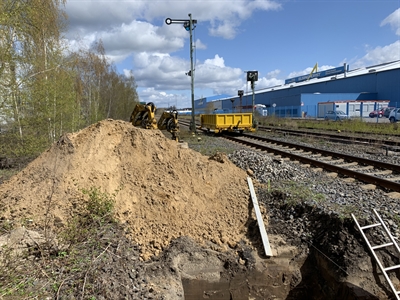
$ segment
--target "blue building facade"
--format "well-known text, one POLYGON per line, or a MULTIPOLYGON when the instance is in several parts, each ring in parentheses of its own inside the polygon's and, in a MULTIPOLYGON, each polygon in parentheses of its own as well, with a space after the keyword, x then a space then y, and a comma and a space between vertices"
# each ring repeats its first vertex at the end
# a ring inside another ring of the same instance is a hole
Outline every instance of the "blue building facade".
MULTIPOLYGON (((304 112, 309 116, 313 116, 317 117, 318 108, 318 103, 339 101, 360 102, 377 102, 374 106, 369 105, 370 109, 375 108, 383 102, 389 106, 400 107, 400 61, 397 61, 379 65, 350 71, 321 78, 316 78, 299 82, 293 82, 279 86, 254 91, 254 104, 264 104, 271 114, 282 117, 288 116, 293 117, 301 117, 304 112)), ((195 100, 195 106, 196 112, 200 113, 204 113, 211 108, 234 111, 239 112, 252 111, 253 92, 243 94, 241 101, 239 96, 228 97, 215 100, 209 102, 205 101, 195 100)), ((361 116, 368 116, 368 111, 361 111, 361 116)))

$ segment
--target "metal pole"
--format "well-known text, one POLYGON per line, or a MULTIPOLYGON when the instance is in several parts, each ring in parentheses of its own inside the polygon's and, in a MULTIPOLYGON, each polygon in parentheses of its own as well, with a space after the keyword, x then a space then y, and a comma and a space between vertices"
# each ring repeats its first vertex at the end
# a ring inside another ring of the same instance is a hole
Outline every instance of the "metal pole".
POLYGON ((252 95, 252 110, 253 116, 254 118, 255 103, 255 96, 254 85, 254 81, 251 81, 252 95))
POLYGON ((190 50, 191 70, 191 93, 192 113, 192 129, 196 135, 195 113, 194 96, 194 77, 193 60, 193 56, 192 37, 192 17, 190 12, 188 15, 190 19, 189 22, 190 30, 190 50))

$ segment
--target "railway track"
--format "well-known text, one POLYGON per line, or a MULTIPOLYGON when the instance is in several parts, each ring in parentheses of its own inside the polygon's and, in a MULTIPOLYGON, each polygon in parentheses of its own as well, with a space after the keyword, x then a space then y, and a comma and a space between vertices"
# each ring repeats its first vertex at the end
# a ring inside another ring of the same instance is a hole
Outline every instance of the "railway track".
MULTIPOLYGON (((391 191, 400 192, 400 165, 373 160, 338 152, 288 142, 266 137, 259 136, 255 134, 244 134, 240 135, 223 135, 222 137, 251 148, 256 149, 295 161, 298 161, 304 164, 323 169, 327 171, 336 173, 341 176, 358 180, 367 184, 372 184, 391 191)), ((372 144, 370 138, 368 142, 360 140, 361 143, 372 144)), ((339 138, 336 142, 343 142, 339 138)), ((190 124, 182 124, 187 127, 190 124)))
POLYGON ((337 152, 287 142, 258 136, 250 134, 244 134, 240 136, 224 135, 224 138, 237 143, 240 143, 246 146, 257 149, 306 164, 312 166, 316 167, 367 183, 371 184, 393 191, 400 192, 400 166, 398 165, 372 160, 337 152))
POLYGON ((332 134, 324 132, 315 132, 308 130, 299 130, 279 128, 268 126, 259 126, 258 129, 260 131, 271 131, 282 134, 287 135, 299 136, 304 137, 314 137, 342 143, 354 144, 373 145, 377 145, 387 150, 396 151, 400 151, 400 136, 387 136, 386 139, 381 139, 370 137, 365 137, 352 135, 336 134, 332 134))

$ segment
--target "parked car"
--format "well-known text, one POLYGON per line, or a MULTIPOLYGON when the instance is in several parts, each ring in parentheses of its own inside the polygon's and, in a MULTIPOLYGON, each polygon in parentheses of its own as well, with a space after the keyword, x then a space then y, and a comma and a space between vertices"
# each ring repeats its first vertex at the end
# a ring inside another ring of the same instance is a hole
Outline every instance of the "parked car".
POLYGON ((383 115, 384 117, 389 118, 390 112, 394 109, 396 108, 394 107, 386 107, 383 115))
POLYGON ((349 118, 347 114, 340 110, 336 110, 338 111, 328 111, 325 115, 325 120, 333 120, 337 121, 349 118))
POLYGON ((396 108, 392 110, 389 115, 389 121, 392 123, 398 122, 400 118, 400 108, 396 108))
POLYGON ((374 118, 378 116, 380 119, 383 116, 386 108, 380 108, 382 109, 372 111, 371 113, 370 111, 369 117, 374 118))

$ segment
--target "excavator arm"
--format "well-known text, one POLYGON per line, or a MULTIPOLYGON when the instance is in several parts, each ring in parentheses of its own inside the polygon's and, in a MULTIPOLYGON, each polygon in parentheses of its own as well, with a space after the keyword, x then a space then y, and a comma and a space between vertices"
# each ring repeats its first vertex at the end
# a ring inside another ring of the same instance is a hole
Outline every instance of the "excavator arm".
POLYGON ((175 110, 171 112, 163 112, 160 118, 157 123, 155 116, 156 106, 151 102, 145 104, 141 103, 136 105, 132 113, 130 118, 130 122, 135 126, 140 126, 146 129, 155 129, 166 130, 172 134, 172 139, 178 141, 179 136, 178 112, 175 110))
POLYGON ((172 134, 172 139, 178 141, 179 137, 179 131, 178 116, 178 112, 175 110, 171 112, 168 112, 164 111, 157 123, 159 129, 162 130, 166 130, 172 134))
POLYGON ((131 115, 130 120, 134 126, 140 126, 147 129, 157 129, 157 122, 155 118, 155 116, 156 106, 151 102, 150 102, 146 104, 137 104, 134 109, 131 115))

